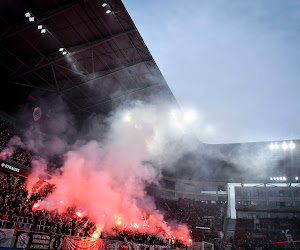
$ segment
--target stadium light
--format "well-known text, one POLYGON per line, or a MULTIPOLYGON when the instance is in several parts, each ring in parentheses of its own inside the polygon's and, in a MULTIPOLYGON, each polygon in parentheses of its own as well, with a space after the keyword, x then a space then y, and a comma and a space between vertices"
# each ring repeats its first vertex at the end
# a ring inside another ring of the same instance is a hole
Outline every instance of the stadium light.
POLYGON ((279 180, 283 180, 283 177, 279 177, 279 180))
POLYGON ((282 149, 285 150, 289 147, 288 146, 286 142, 283 142, 282 145, 282 149))
POLYGON ((32 13, 31 12, 27 12, 26 14, 25 12, 25 17, 28 18, 32 16, 32 13))
POLYGON ((273 150, 274 148, 274 146, 272 142, 269 146, 270 150, 273 150))
POLYGON ((295 180, 298 180, 298 177, 295 177, 295 180))
POLYGON ((43 25, 38 25, 38 29, 41 30, 43 27, 43 25))
POLYGON ((276 180, 279 180, 279 177, 277 177, 276 180))
POLYGON ((184 113, 183 118, 185 121, 190 123, 195 121, 196 119, 197 121, 197 113, 193 110, 189 110, 185 112, 184 113))
POLYGON ((109 14, 113 11, 109 9, 107 11, 106 9, 106 14, 109 14))
POLYGON ((104 2, 102 5, 103 8, 107 6, 107 3, 104 2))
POLYGON ((46 33, 47 30, 44 28, 42 29, 41 30, 42 35, 43 34, 46 33))
POLYGON ((66 49, 63 48, 59 48, 59 51, 62 52, 66 49))
POLYGON ((279 149, 279 146, 276 142, 274 145, 274 149, 279 149))
POLYGON ((32 22, 34 21, 34 17, 32 15, 30 18, 29 16, 29 21, 32 22))
POLYGON ((273 180, 272 176, 271 178, 270 176, 270 180, 273 180))
POLYGON ((65 55, 69 53, 67 51, 63 51, 62 54, 63 55, 65 55))
POLYGON ((290 149, 294 149, 295 148, 295 144, 291 141, 289 145, 289 147, 290 149))
POLYGON ((283 177, 284 182, 286 179, 286 177, 283 177))

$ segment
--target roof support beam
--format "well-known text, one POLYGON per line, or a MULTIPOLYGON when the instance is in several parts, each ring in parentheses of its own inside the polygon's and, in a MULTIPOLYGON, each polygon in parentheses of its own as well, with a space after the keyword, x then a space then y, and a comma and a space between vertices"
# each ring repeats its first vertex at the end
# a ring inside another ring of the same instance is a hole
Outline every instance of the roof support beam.
POLYGON ((75 86, 70 87, 65 89, 60 90, 60 92, 63 92, 80 86, 83 85, 90 83, 96 80, 102 79, 102 78, 110 76, 117 72, 119 72, 132 67, 135 66, 142 64, 149 61, 153 61, 153 60, 151 57, 150 59, 142 61, 143 62, 140 62, 133 64, 130 65, 116 70, 112 70, 111 72, 98 77, 96 77, 93 79, 80 83, 75 86))
POLYGON ((53 10, 42 14, 36 17, 37 21, 38 22, 33 22, 26 25, 22 27, 22 26, 14 32, 1 37, 0 40, 0 42, 16 35, 32 27, 35 27, 36 25, 46 21, 47 20, 56 16, 57 15, 62 13, 68 10, 73 8, 80 4, 77 2, 75 2, 64 6, 62 6, 53 10))
MULTIPOLYGON (((127 30, 123 32, 118 33, 102 39, 98 39, 93 41, 87 46, 86 47, 86 43, 81 44, 67 48, 66 49, 70 52, 69 56, 73 56, 84 51, 91 49, 121 36, 129 34, 134 32, 138 29, 135 28, 133 29, 127 30)), ((56 58, 38 66, 20 74, 14 76, 13 78, 19 77, 38 70, 42 68, 58 62, 66 58, 63 56, 56 57, 56 58)), ((45 56, 49 58, 51 56, 57 55, 57 52, 45 56)))

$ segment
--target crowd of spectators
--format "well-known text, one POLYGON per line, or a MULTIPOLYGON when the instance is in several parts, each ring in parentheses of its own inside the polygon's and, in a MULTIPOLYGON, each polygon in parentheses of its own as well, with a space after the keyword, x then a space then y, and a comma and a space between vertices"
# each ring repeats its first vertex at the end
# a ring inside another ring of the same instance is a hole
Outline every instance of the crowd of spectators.
MULTIPOLYGON (((258 223, 254 227, 254 219, 240 219, 242 218, 236 220, 236 226, 235 233, 232 244, 232 249, 236 250, 241 249, 281 249, 282 245, 278 244, 271 244, 277 242, 282 242, 290 240, 297 240, 297 235, 299 235, 300 224, 300 220, 295 218, 293 219, 267 218, 260 218, 258 223), (289 240, 287 236, 291 237, 289 240)), ((292 245, 289 246, 289 248, 294 249, 292 245)))
POLYGON ((203 241, 208 242, 214 244, 216 250, 219 248, 221 241, 220 234, 218 234, 218 231, 222 231, 225 214, 227 203, 225 202, 201 201, 194 200, 190 199, 183 199, 173 200, 160 198, 156 198, 156 202, 158 209, 164 211, 165 220, 168 221, 177 220, 175 221, 181 222, 188 225, 192 232, 192 238, 194 242, 199 242, 203 241))
MULTIPOLYGON (((7 146, 8 142, 12 137, 14 135, 14 131, 13 126, 11 123, 4 120, 0 118, 0 151, 7 146)), ((32 160, 32 153, 23 149, 19 147, 20 148, 15 149, 12 155, 7 158, 15 162, 23 165, 29 167, 32 160)))
MULTIPOLYGON (((55 187, 44 183, 43 188, 39 188, 38 192, 34 192, 30 195, 23 180, 10 174, 8 177, 0 176, 0 228, 13 228, 17 230, 24 230, 42 232, 53 234, 58 234, 85 237, 92 237, 94 232, 96 229, 95 223, 91 222, 87 217, 83 217, 76 215, 76 208, 72 207, 68 208, 63 214, 60 214, 56 211, 49 211, 39 208, 38 201, 42 201, 53 189, 55 187)), ((117 227, 112 229, 112 233, 102 232, 101 234, 101 238, 113 241, 116 240, 127 242, 131 242, 163 245, 170 244, 175 247, 182 247, 184 246, 180 241, 176 240, 171 241, 158 237, 154 234, 142 233, 137 230, 122 230, 117 227)))
POLYGON ((32 160, 32 153, 21 148, 17 148, 14 152, 13 155, 10 156, 10 159, 25 166, 29 167, 32 160))
POLYGON ((223 224, 227 203, 225 202, 198 201, 197 200, 187 199, 170 200, 170 199, 157 198, 156 203, 159 210, 165 211, 165 218, 167 221, 174 220, 185 223, 193 228, 201 226, 202 227, 209 227, 215 230, 220 230, 223 224))
POLYGON ((0 148, 4 148, 7 144, 7 143, 12 136, 13 134, 13 128, 12 124, 0 118, 0 148))

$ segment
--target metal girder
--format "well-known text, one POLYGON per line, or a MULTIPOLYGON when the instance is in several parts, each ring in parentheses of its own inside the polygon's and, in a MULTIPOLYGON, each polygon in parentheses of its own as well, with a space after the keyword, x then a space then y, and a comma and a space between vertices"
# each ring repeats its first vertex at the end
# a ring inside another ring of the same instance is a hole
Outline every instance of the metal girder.
POLYGON ((36 16, 37 21, 31 23, 31 22, 24 26, 14 32, 0 38, 0 42, 18 34, 32 27, 36 26, 36 25, 46 21, 47 20, 61 13, 73 8, 78 5, 79 5, 79 2, 73 2, 75 3, 67 4, 69 5, 59 7, 53 10, 42 14, 37 17, 36 16), (41 16, 46 16, 44 17, 41 16))
MULTIPOLYGON (((92 41, 87 47, 85 43, 66 48, 70 53, 70 56, 72 56, 82 52, 100 45, 118 37, 129 34, 136 31, 137 29, 135 28, 133 29, 127 30, 123 32, 118 33, 102 39, 99 39, 92 41)), ((46 63, 24 72, 13 77, 12 78, 23 76, 29 73, 33 72, 42 68, 50 65, 64 59, 64 56, 60 56, 52 60, 50 60, 46 63)), ((50 54, 44 56, 49 57, 57 54, 57 52, 50 54)))
POLYGON ((70 87, 65 89, 60 90, 60 92, 63 92, 77 87, 92 82, 96 80, 98 80, 102 78, 107 77, 121 71, 134 66, 139 65, 146 62, 153 61, 153 58, 150 58, 150 59, 142 61, 143 62, 140 62, 133 64, 130 65, 116 70, 112 70, 111 72, 98 77, 96 77, 93 79, 80 83, 75 86, 70 87))

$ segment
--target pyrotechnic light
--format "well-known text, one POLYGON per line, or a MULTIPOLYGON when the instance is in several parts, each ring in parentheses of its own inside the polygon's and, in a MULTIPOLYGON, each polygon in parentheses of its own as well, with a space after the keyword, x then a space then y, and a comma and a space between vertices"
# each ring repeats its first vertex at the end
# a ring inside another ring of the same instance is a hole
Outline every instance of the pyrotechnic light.
POLYGON ((76 212, 76 214, 78 217, 82 217, 82 214, 80 212, 76 212))
POLYGON ((64 201, 60 201, 60 204, 64 203, 62 202, 64 201))
POLYGON ((120 225, 121 225, 121 221, 118 221, 117 224, 120 225))
POLYGON ((95 231, 92 236, 94 238, 99 238, 100 236, 98 232, 96 231, 95 231))
POLYGON ((33 208, 36 208, 40 205, 37 203, 33 205, 33 208))
POLYGON ((134 222, 134 227, 137 228, 139 228, 139 226, 135 223, 134 222))

